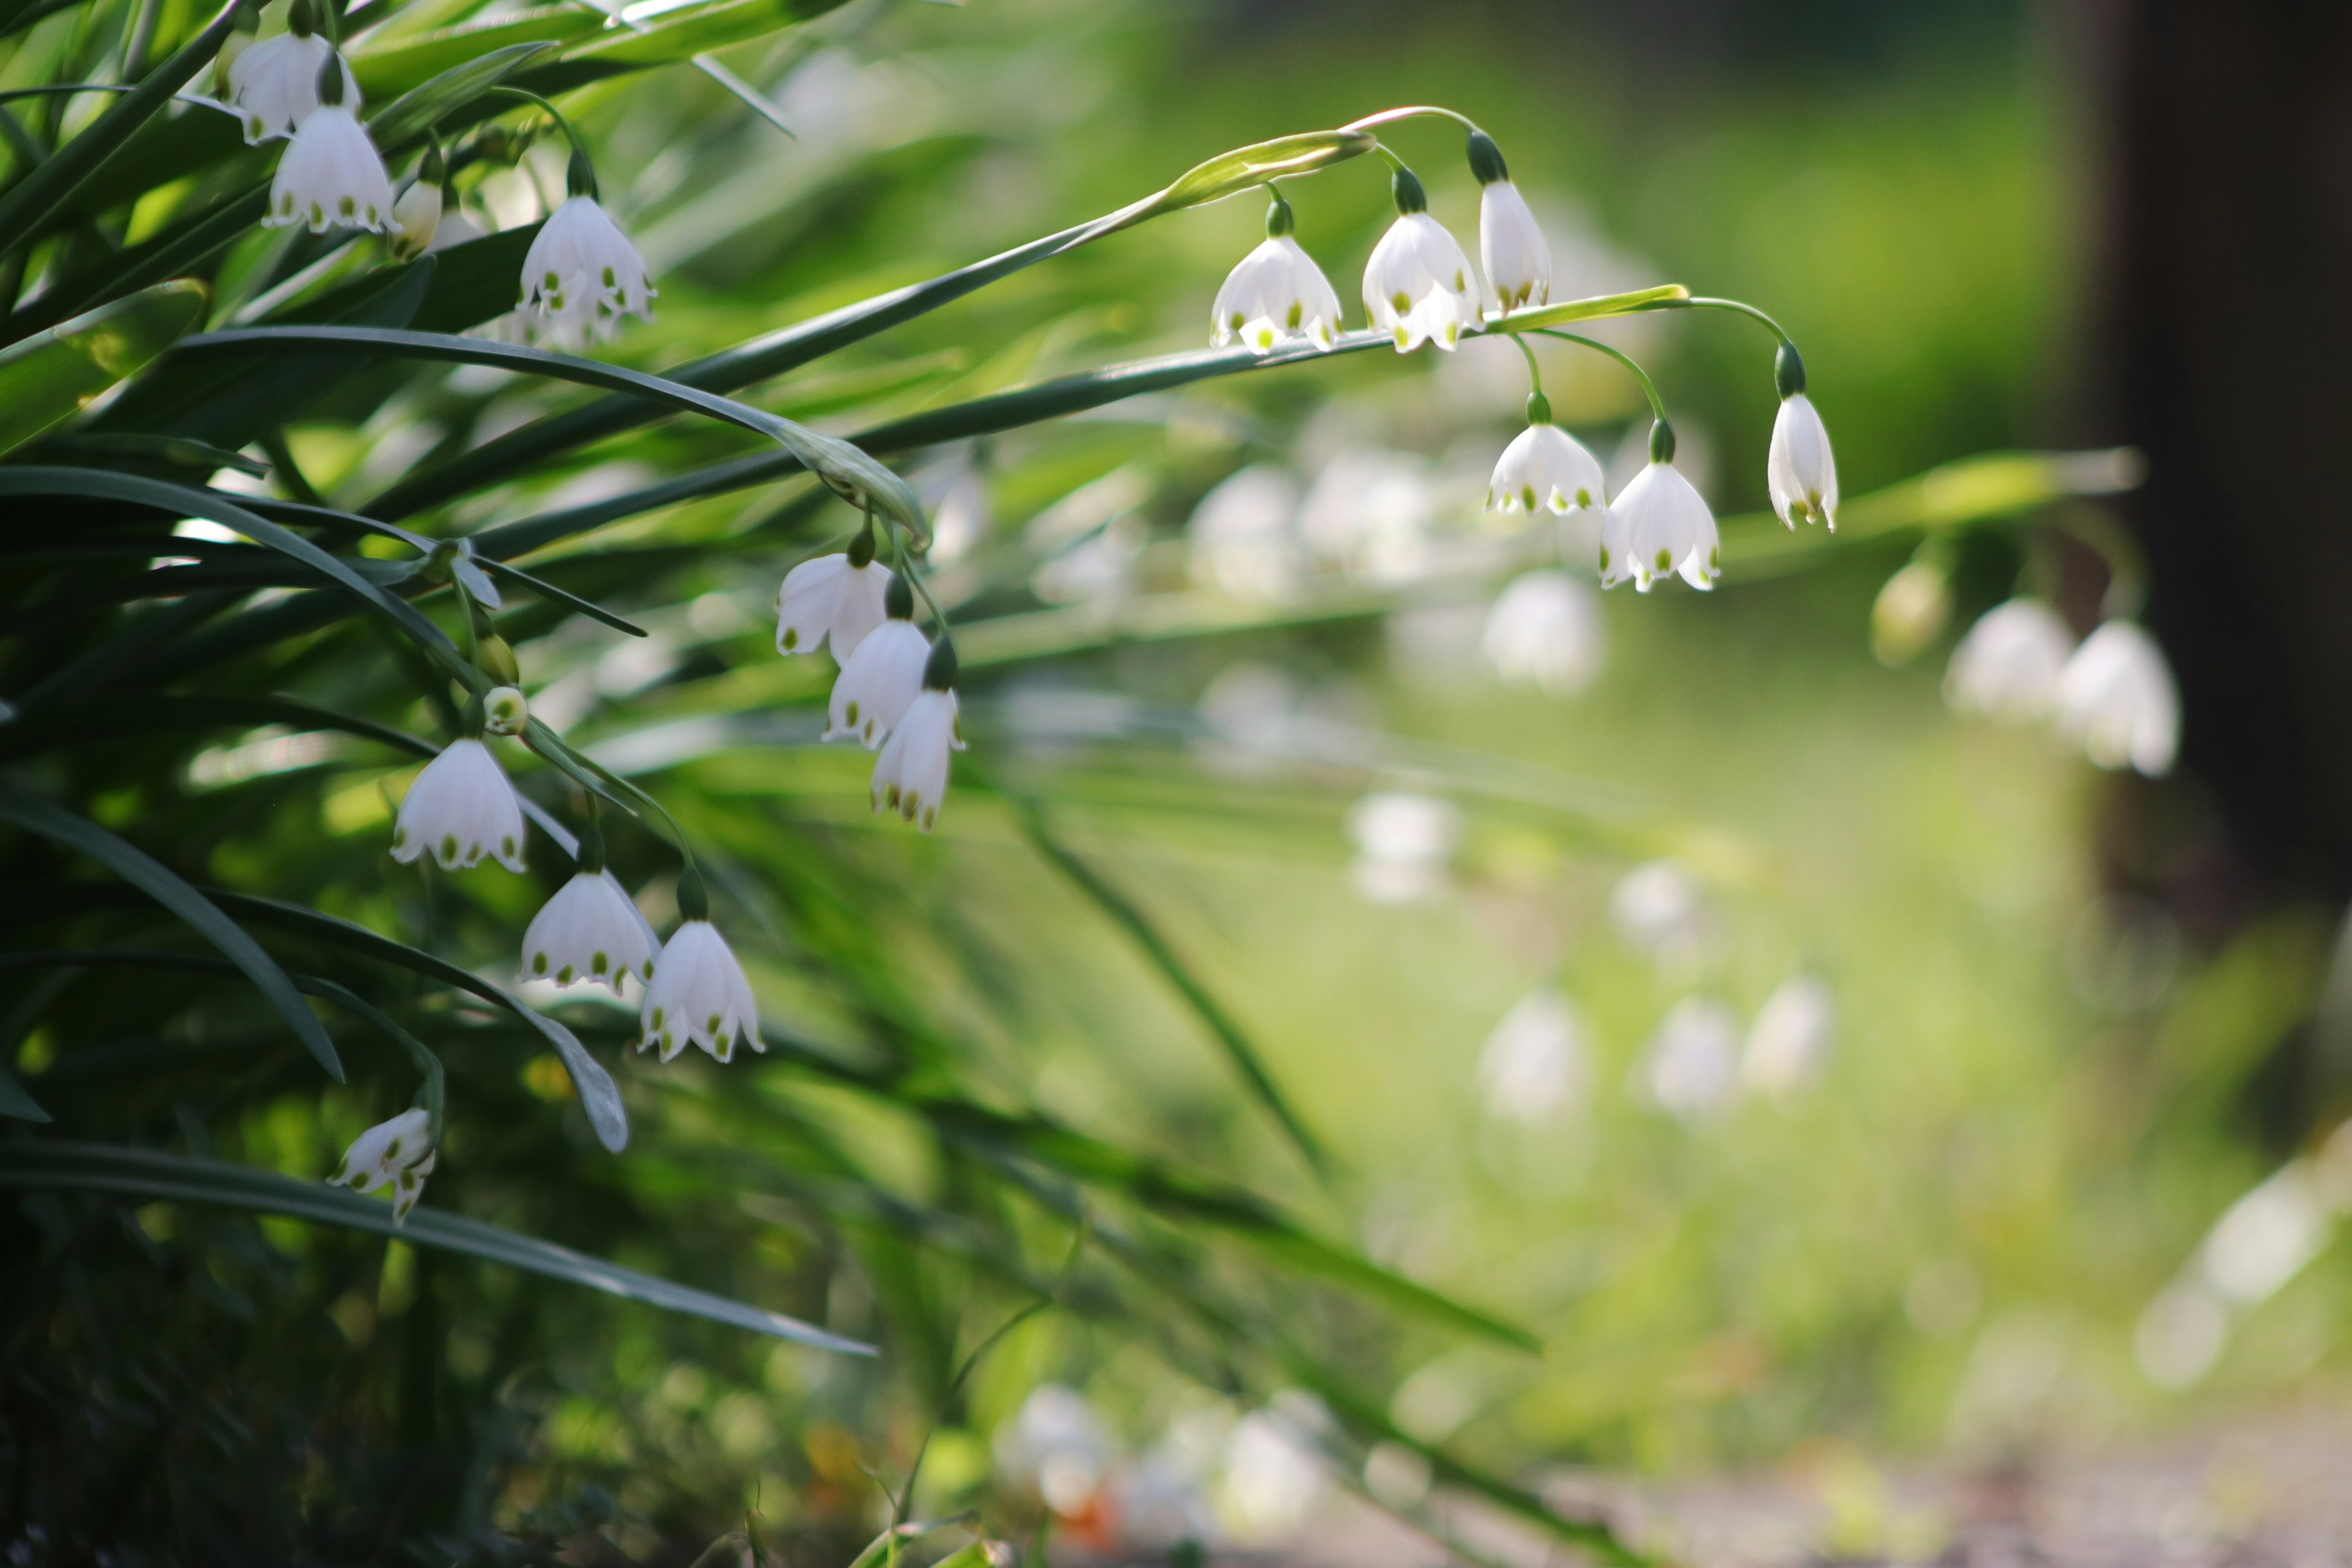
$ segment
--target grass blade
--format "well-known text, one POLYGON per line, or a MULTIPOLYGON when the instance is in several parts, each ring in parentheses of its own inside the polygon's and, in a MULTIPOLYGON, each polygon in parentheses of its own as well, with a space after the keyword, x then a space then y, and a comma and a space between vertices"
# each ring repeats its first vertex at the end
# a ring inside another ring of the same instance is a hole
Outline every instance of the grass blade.
POLYGON ((39 437, 147 364, 202 319, 207 294, 203 283, 184 279, 160 284, 65 321, 0 351, 0 453, 6 453, 39 437))

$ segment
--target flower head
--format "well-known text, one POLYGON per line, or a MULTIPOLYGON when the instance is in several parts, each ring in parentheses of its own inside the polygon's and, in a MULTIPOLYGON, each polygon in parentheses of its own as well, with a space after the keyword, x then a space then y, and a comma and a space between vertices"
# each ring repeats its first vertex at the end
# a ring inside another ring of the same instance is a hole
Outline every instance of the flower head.
POLYGON ((1398 170, 1393 181, 1399 216, 1372 251, 1363 279, 1363 300, 1373 325, 1391 334, 1401 353, 1432 341, 1449 353, 1457 346, 1462 331, 1481 325, 1478 294, 1468 259, 1450 233, 1428 215, 1421 184, 1409 171, 1398 170))
POLYGON ((871 531, 854 540, 848 552, 816 557, 792 569, 779 588, 777 648, 782 654, 812 653, 829 638, 836 662, 845 665, 858 645, 886 619, 886 595, 895 578, 889 569, 875 562, 871 531))
POLYGON ((1728 1109, 1738 1091, 1738 1020, 1721 1002, 1693 995, 1677 1003, 1664 1016, 1646 1047, 1639 1070, 1641 1085, 1655 1106, 1687 1122, 1707 1120, 1728 1109))
POLYGON ((2116 769, 2127 765, 2152 778, 2168 772, 2177 752, 2179 721, 2178 692, 2168 666, 2154 639, 2131 621, 2111 620, 2099 626, 2072 655, 2061 674, 2058 689, 2058 726, 2100 768, 2116 769))
POLYGON ((624 313, 650 319, 650 300, 656 296, 641 258, 620 226, 576 181, 573 194, 545 221, 528 252, 523 268, 521 309, 535 309, 557 340, 583 344, 591 334, 604 340, 614 335, 624 313))
POLYGON ((1748 1086, 1784 1098, 1808 1086, 1825 1067, 1837 1033, 1836 1003, 1827 984, 1815 975, 1800 973, 1784 981, 1768 998, 1749 1029, 1742 1062, 1742 1075, 1748 1086))
POLYGON ((513 685, 502 685, 493 689, 483 697, 484 726, 488 732, 503 736, 520 735, 527 729, 529 721, 529 704, 524 693, 513 685))
POLYGON ((1238 337, 1250 350, 1262 354, 1292 339, 1303 339, 1328 352, 1333 346, 1343 318, 1339 298, 1322 271, 1293 237, 1294 220, 1288 204, 1277 194, 1266 217, 1266 239, 1233 269, 1218 292, 1213 307, 1213 343, 1221 348, 1238 337))
POLYGON ((1603 586, 1612 586, 1631 577, 1640 592, 1648 593, 1661 578, 1678 574, 1696 589, 1710 589, 1720 572, 1719 535, 1705 499, 1673 465, 1674 443, 1671 428, 1660 420, 1653 430, 1651 463, 1616 498, 1605 516, 1601 533, 1601 562, 1603 586))
POLYGON ((479 739, 467 738, 453 742, 422 771, 400 804, 391 851, 397 861, 411 863, 429 848, 444 869, 469 868, 488 855, 511 871, 523 871, 524 819, 513 788, 493 754, 479 739))
POLYGON ((1482 646, 1499 676, 1507 682, 1533 684, 1552 696, 1569 696, 1583 689, 1598 671, 1605 653, 1597 596, 1583 582, 1564 572, 1549 570, 1527 573, 1509 584, 1489 612, 1484 628, 1482 646))
POLYGON ((307 226, 313 234, 341 226, 380 231, 390 226, 394 202, 390 179, 380 153, 349 107, 341 102, 324 102, 303 120, 278 164, 271 187, 269 215, 263 219, 265 226, 307 226))
POLYGON ((1549 421, 1549 405, 1538 394, 1530 398, 1530 416, 1541 415, 1507 446, 1494 470, 1486 501, 1487 510, 1532 512, 1544 508, 1563 515, 1575 510, 1607 509, 1603 470, 1597 458, 1579 441, 1549 421))
POLYGON ((950 780, 952 752, 967 749, 961 732, 959 703, 952 687, 956 668, 954 646, 944 634, 932 647, 924 670, 922 687, 891 731, 877 758, 870 786, 874 810, 895 809, 927 833, 931 830, 950 780))
POLYGON ((1792 344, 1784 342, 1779 353, 1775 374, 1782 398, 1769 447, 1768 487, 1773 509, 1790 529, 1799 521, 1822 523, 1834 532, 1839 493, 1835 464, 1825 426, 1805 393, 1802 363, 1792 344))
POLYGON ((238 113, 247 143, 293 135, 320 104, 320 81, 322 71, 331 60, 341 70, 343 105, 355 110, 363 101, 354 74, 328 39, 310 30, 297 6, 296 30, 254 43, 238 54, 228 69, 228 105, 238 113))
POLYGON ((1527 203, 1510 178, 1498 148, 1485 132, 1471 132, 1468 149, 1472 170, 1482 184, 1479 234, 1486 281, 1503 312, 1549 302, 1551 266, 1547 242, 1527 203))
POLYGON ((1489 1112, 1495 1117, 1532 1125, 1541 1123, 1572 1104, 1581 1086, 1587 1052, 1585 1031, 1574 1005, 1563 994, 1547 986, 1530 991, 1517 1003, 1487 1037, 1478 1066, 1478 1076, 1489 1112))
POLYGON ((608 869, 589 869, 584 856, 581 868, 537 913, 527 929, 522 944, 522 973, 526 979, 549 979, 561 988, 577 984, 599 984, 617 992, 622 975, 634 973, 642 982, 652 980, 657 945, 625 889, 608 869))
POLYGON ((395 1189, 394 1221, 401 1224, 418 1198, 437 1161, 437 1150, 429 1141, 429 1117, 425 1109, 412 1109, 366 1130, 349 1146, 338 1172, 330 1180, 331 1184, 347 1185, 365 1194, 390 1185, 395 1189))
POLYGON ((1955 649, 1948 669, 1944 689, 1947 702, 1958 712, 1980 715, 2006 723, 2033 722, 2048 717, 2057 705, 2060 680, 2076 640, 2064 620, 2051 606, 2032 598, 2018 597, 1997 606, 1979 619, 1955 649))
MULTIPOLYGON (((669 1062, 689 1040, 722 1063, 730 1060, 739 1037, 755 1050, 763 1052, 755 999, 739 961, 707 916, 707 907, 699 913, 690 913, 662 948, 642 1004, 640 1050, 659 1045, 659 1060, 669 1062)), ((681 908, 688 905, 681 887, 681 908)))
POLYGON ((828 705, 828 725, 820 739, 857 738, 869 752, 881 745, 921 692, 931 649, 930 640, 911 621, 912 595, 904 579, 894 577, 888 586, 887 617, 880 627, 860 640, 840 668, 828 705))

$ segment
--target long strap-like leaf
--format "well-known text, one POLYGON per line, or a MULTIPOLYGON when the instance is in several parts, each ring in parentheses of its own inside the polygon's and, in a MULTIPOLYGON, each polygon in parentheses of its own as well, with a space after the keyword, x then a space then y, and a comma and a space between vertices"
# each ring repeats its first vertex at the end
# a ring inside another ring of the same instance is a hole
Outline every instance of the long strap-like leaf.
POLYGON ((53 804, 0 784, 0 819, 84 855, 162 903, 194 929, 246 973, 292 1026, 297 1036, 331 1078, 341 1082, 345 1076, 331 1039, 284 971, 253 938, 214 902, 168 868, 102 827, 53 804))
POLYGON ((873 1346, 835 1335, 791 1317, 628 1269, 549 1242, 426 1207, 417 1208, 404 1224, 394 1224, 390 1205, 343 1189, 251 1167, 132 1147, 29 1139, 0 1142, 0 1186, 40 1187, 119 1194, 147 1199, 227 1206, 359 1230, 497 1263, 626 1299, 835 1352, 860 1355, 877 1354, 873 1346))

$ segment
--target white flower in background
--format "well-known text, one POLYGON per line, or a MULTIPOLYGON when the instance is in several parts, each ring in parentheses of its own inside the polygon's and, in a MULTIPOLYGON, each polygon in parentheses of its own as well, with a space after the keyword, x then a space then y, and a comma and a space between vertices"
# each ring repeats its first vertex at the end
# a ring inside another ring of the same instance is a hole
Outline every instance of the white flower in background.
POLYGON ((1548 303, 1550 289, 1551 262, 1547 242, 1523 195, 1510 179, 1499 149, 1484 132, 1473 131, 1469 137, 1469 160, 1474 174, 1482 184, 1479 234, 1486 282, 1504 314, 1519 308, 1548 303))
POLYGON ((1663 578, 1678 574, 1696 589, 1709 590, 1720 573, 1720 548, 1716 522, 1703 497, 1673 465, 1674 443, 1671 429, 1661 421, 1653 428, 1651 462, 1615 500, 1603 519, 1601 565, 1603 586, 1613 586, 1631 577, 1639 591, 1647 593, 1663 578))
POLYGON ((1322 1500, 1330 1481, 1329 1467, 1315 1447, 1311 1427, 1294 1415, 1278 1395, 1276 1409, 1252 1412, 1235 1424, 1228 1441, 1220 1501, 1226 1523, 1244 1541, 1262 1541, 1286 1534, 1304 1522, 1322 1500))
POLYGON ((1448 868, 1465 834, 1461 814, 1449 801, 1412 792, 1376 792, 1359 800, 1348 814, 1348 828, 1359 849, 1350 874, 1358 891, 1378 903, 1404 903, 1430 898, 1444 891, 1448 884, 1448 868))
POLYGON ((475 223, 453 202, 445 205, 434 236, 427 248, 427 254, 433 254, 484 237, 486 231, 475 223))
POLYGON ((1529 399, 1531 423, 1505 449, 1493 472, 1485 505, 1489 511, 1532 513, 1544 507, 1561 516, 1579 510, 1606 510, 1605 476, 1598 458, 1579 441, 1549 421, 1549 405, 1538 394, 1529 399))
POLYGON ((650 320, 650 301, 656 295, 640 256, 625 233, 593 195, 575 190, 543 225, 527 254, 523 268, 521 309, 536 310, 558 340, 583 344, 590 334, 609 340, 625 313, 650 320))
POLYGON ((445 870, 471 868, 488 855, 513 872, 523 871, 524 818, 513 787, 489 749, 478 738, 454 741, 423 770, 399 804, 391 853, 401 863, 412 862, 429 850, 445 870))
POLYGON ((901 579, 890 584, 890 614, 882 626, 861 640, 840 668, 828 704, 828 725, 820 739, 856 738, 869 752, 877 748, 900 721, 921 691, 932 643, 911 621, 912 595, 901 579))
POLYGON ((523 938, 521 973, 526 979, 549 979, 561 988, 576 984, 601 984, 617 993, 622 975, 634 973, 641 982, 652 979, 657 946, 625 889, 608 869, 588 869, 584 858, 581 868, 533 917, 523 938))
POLYGON ((1319 471, 1299 511, 1299 535, 1316 555, 1381 583, 1401 583, 1417 577, 1426 567, 1439 495, 1427 461, 1413 453, 1354 447, 1335 454, 1319 471))
MULTIPOLYGON (((671 1061, 689 1040, 722 1064, 730 1060, 739 1038, 763 1053, 755 998, 739 961, 707 916, 707 909, 686 919, 661 949, 641 1005, 641 1050, 658 1045, 660 1061, 671 1061)), ((682 896, 681 909, 695 907, 682 896)))
POLYGON ((1478 1064, 1478 1076, 1488 1113, 1497 1118, 1535 1126, 1572 1104, 1581 1088, 1586 1055, 1584 1028, 1571 1002, 1554 989, 1539 986, 1523 996, 1488 1036, 1478 1064))
POLYGON ((1944 633, 1952 608, 1949 575, 1941 550, 1927 547, 1887 580, 1874 601, 1871 617, 1871 645, 1874 658, 1890 668, 1906 665, 1944 633))
POLYGON ((1084 1513, 1102 1483, 1111 1458, 1110 1444, 1101 1420, 1083 1394, 1066 1385, 1047 1383, 1032 1391, 1014 1417, 999 1428, 992 1444, 999 1463, 1008 1475, 1035 1487, 1041 1498, 1055 1513, 1067 1518, 1084 1513))
POLYGON ((1327 352, 1333 347, 1343 317, 1338 296, 1319 268, 1293 237, 1294 219, 1287 203, 1277 193, 1266 216, 1266 238, 1232 270, 1217 293, 1213 308, 1213 344, 1220 348, 1237 339, 1261 355, 1292 340, 1304 340, 1327 352))
POLYGON ((1809 1086, 1825 1067, 1836 1036, 1837 1016, 1834 999, 1826 984, 1815 975, 1801 973, 1784 981, 1768 998, 1750 1028, 1741 1068, 1746 1085, 1784 1098, 1809 1086))
POLYGON ((1612 892, 1611 919, 1624 941, 1663 968, 1677 971, 1690 970, 1703 961, 1713 944, 1715 923, 1713 912, 1696 879, 1673 859, 1661 859, 1644 863, 1629 870, 1612 892))
POLYGON ((377 149, 350 109, 340 103, 323 103, 306 117, 281 157, 274 178, 264 226, 306 226, 315 234, 338 226, 379 231, 388 228, 394 202, 389 175, 377 149))
POLYGON ((2058 723, 2062 731, 2101 768, 2131 767, 2150 778, 2164 775, 2174 762, 2179 738, 2179 697, 2168 663, 2153 638, 2131 621, 2111 620, 2099 626, 2073 654, 2061 674, 2058 691, 2058 723))
POLYGON ((836 662, 845 664, 860 642, 887 619, 886 599, 895 574, 874 560, 870 532, 854 541, 850 552, 820 556, 796 565, 784 578, 779 591, 776 648, 783 654, 813 653, 829 638, 836 662))
POLYGON ((491 689, 483 699, 485 730, 489 733, 509 737, 522 734, 528 726, 530 714, 527 698, 520 689, 512 686, 500 686, 491 689))
POLYGON ((1717 1001, 1696 996, 1685 998, 1668 1011, 1646 1047, 1640 1067, 1641 1085, 1652 1103, 1680 1120, 1693 1121, 1708 1119, 1729 1107, 1738 1089, 1739 1025, 1728 1008, 1717 1001))
POLYGON ((440 181, 419 176, 403 191, 392 207, 392 250, 399 259, 409 260, 434 248, 442 230, 445 207, 444 194, 440 181))
POLYGON ((1825 426, 1806 394, 1805 369, 1793 343, 1783 341, 1776 359, 1776 387, 1781 400, 1768 451, 1768 488, 1774 510, 1791 531, 1799 521, 1822 523, 1833 532, 1839 496, 1834 459, 1825 426))
POLYGON ((1566 697, 1583 689, 1601 668, 1606 653, 1598 596, 1580 580, 1561 570, 1526 573, 1512 582, 1498 597, 1484 623, 1483 647, 1497 673, 1506 682, 1533 684, 1550 696, 1566 697))
MULTIPOLYGON (((323 37, 310 30, 292 31, 254 43, 238 54, 228 70, 229 106, 238 112, 247 143, 292 135, 320 104, 319 86, 322 69, 331 59, 341 60, 337 49, 323 37)), ((363 102, 359 86, 347 61, 341 61, 343 103, 354 110, 363 102)))
POLYGON ((1297 585, 1305 569, 1294 527, 1301 504, 1300 487, 1287 472, 1268 463, 1244 467, 1219 483, 1202 499, 1186 527, 1192 575, 1238 597, 1272 601, 1285 596, 1297 585))
POLYGON ((1391 334, 1402 353, 1432 341, 1449 353, 1455 348, 1465 329, 1476 330, 1482 321, 1477 289, 1467 257, 1448 231, 1428 214, 1421 184, 1409 171, 1399 170, 1393 179, 1399 216, 1373 250, 1363 279, 1363 299, 1372 325, 1391 334))
POLYGON ((1978 620, 1953 652, 1944 687, 1946 700, 1955 710, 2014 724, 2040 721, 2056 709, 2061 677, 2076 643, 2073 632, 2057 612, 2039 600, 2020 596, 1997 606, 1978 620))
POLYGON ((351 1143, 331 1184, 347 1185, 367 1194, 389 1185, 394 1188, 394 1222, 400 1225, 418 1199, 437 1161, 437 1152, 428 1142, 429 1114, 421 1108, 412 1109, 364 1131, 351 1143))
POLYGON ((992 522, 986 480, 977 468, 963 462, 953 466, 951 479, 934 494, 925 495, 931 510, 932 539, 925 559, 941 566, 961 558, 987 536, 992 522))

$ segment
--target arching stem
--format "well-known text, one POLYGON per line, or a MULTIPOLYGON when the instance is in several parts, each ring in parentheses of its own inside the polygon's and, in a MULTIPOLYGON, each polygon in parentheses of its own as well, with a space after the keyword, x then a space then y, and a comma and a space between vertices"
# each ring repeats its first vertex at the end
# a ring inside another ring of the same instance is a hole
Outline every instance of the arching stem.
MULTIPOLYGON (((1541 328, 1534 330, 1543 335, 1576 343, 1611 357, 1627 369, 1639 382, 1650 404, 1656 420, 1666 423, 1667 416, 1663 399, 1651 378, 1636 362, 1622 352, 1609 345, 1591 339, 1556 329, 1541 328)), ((1523 352, 1528 352, 1531 364, 1534 357, 1522 342, 1523 352)))
POLYGON ((1478 130, 1476 124, 1465 116, 1442 106, 1421 105, 1402 107, 1383 110, 1350 122, 1339 128, 1345 132, 1358 132, 1413 118, 1437 117, 1451 120, 1469 131, 1478 130))

